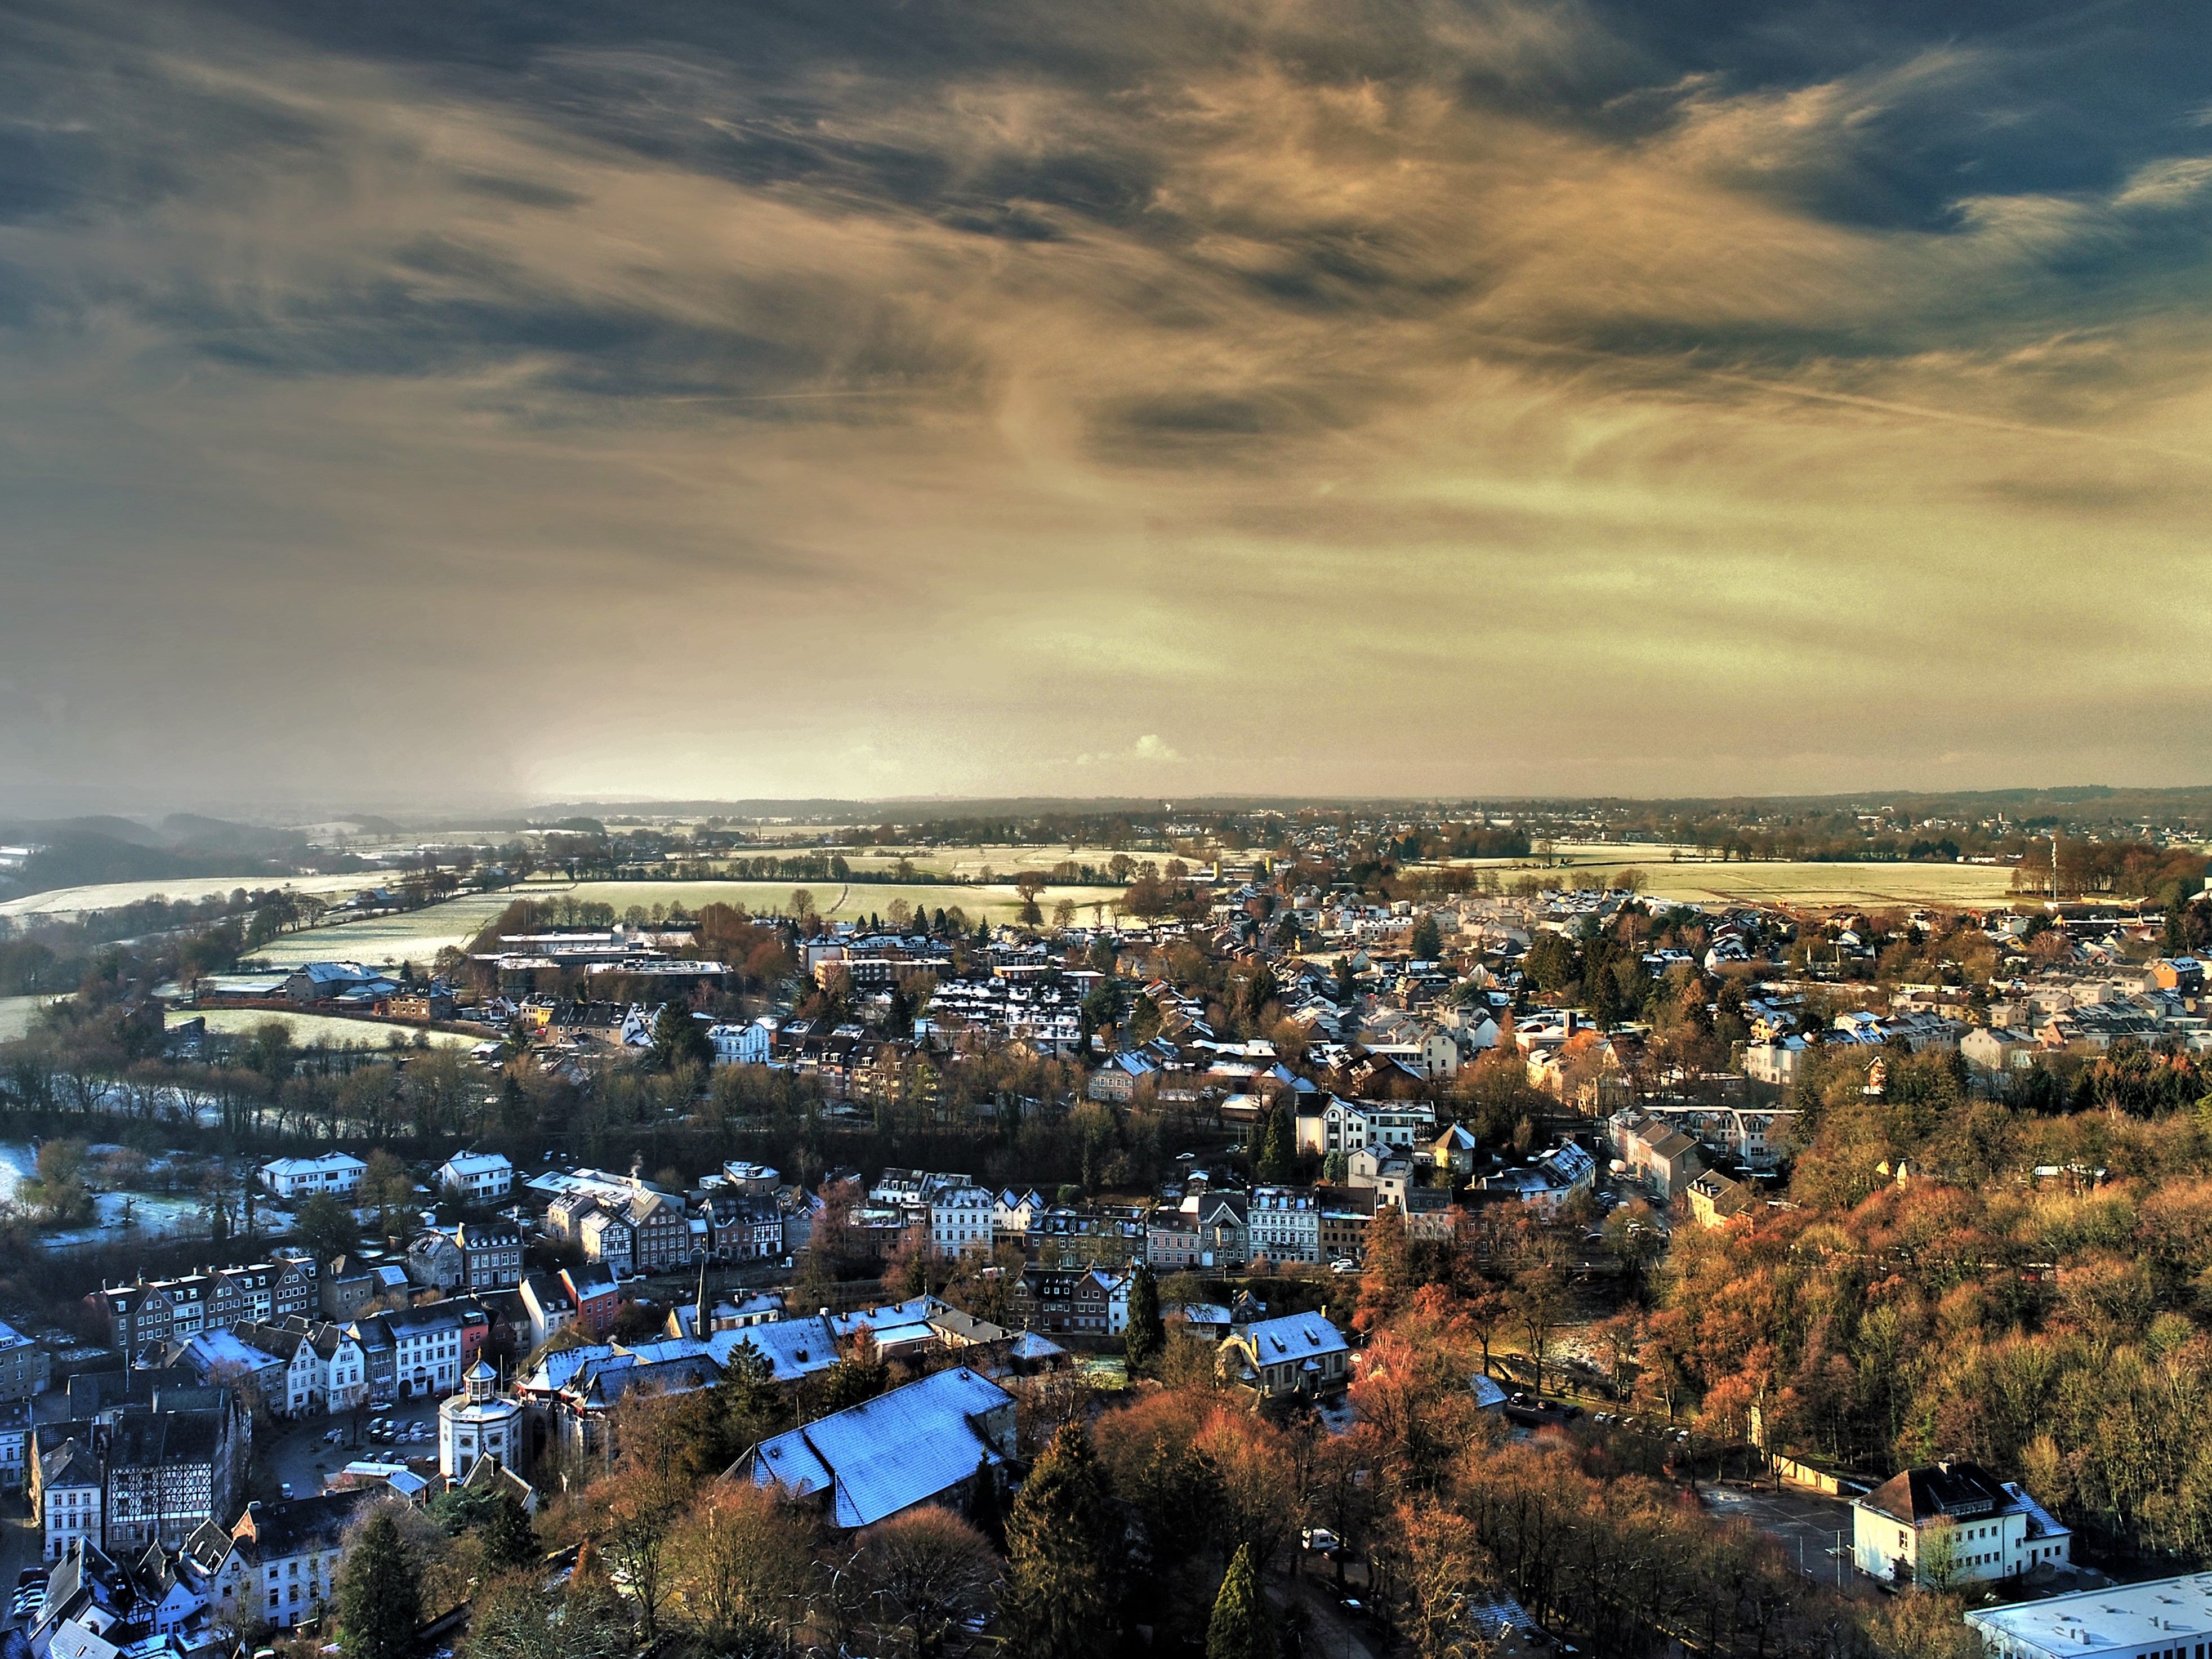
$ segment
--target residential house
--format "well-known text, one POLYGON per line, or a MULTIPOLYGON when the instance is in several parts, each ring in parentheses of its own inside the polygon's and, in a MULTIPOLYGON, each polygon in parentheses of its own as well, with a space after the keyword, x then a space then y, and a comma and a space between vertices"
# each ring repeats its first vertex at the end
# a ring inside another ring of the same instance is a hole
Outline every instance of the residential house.
POLYGON ((783 1216, 775 1192, 722 1191, 713 1193, 701 1201, 696 1216, 706 1226, 706 1248, 717 1261, 750 1261, 769 1260, 783 1255, 783 1216))
POLYGON ((621 1303, 618 1284, 605 1270, 586 1267, 561 1270, 560 1277, 574 1307, 574 1322, 596 1340, 605 1335, 612 1328, 621 1303))
POLYGON ((40 1523, 44 1559, 51 1563, 61 1560, 73 1542, 99 1547, 106 1534, 102 1510, 106 1486, 104 1471, 98 1457, 72 1435, 40 1458, 32 1492, 33 1509, 40 1523))
POLYGON ((939 1189, 929 1199, 931 1252, 940 1260, 955 1260, 969 1255, 988 1255, 993 1247, 994 1203, 990 1191, 979 1186, 969 1183, 939 1189))
POLYGON ((418 1233, 407 1248, 405 1261, 408 1277, 414 1284, 448 1293, 460 1288, 465 1277, 465 1263, 459 1246, 453 1232, 431 1227, 418 1233))
POLYGON ((1309 1112, 1302 1103, 1297 1121, 1299 1152, 1324 1157, 1334 1152, 1350 1153, 1372 1145, 1410 1149, 1433 1138, 1436 1127, 1434 1108, 1425 1102, 1356 1100, 1331 1097, 1316 1111, 1309 1112))
POLYGON ((449 1304, 433 1304, 425 1307, 391 1310, 379 1317, 392 1339, 393 1374, 398 1399, 421 1395, 446 1396, 457 1391, 464 1360, 460 1312, 449 1304))
POLYGON ((1146 1219, 1146 1260, 1156 1273, 1165 1273, 1192 1268, 1200 1264, 1200 1232, 1196 1215, 1180 1207, 1163 1206, 1152 1211, 1146 1219))
POLYGON ((483 1204, 504 1196, 513 1188, 514 1171, 510 1161, 502 1154, 460 1152, 447 1158, 435 1171, 435 1185, 459 1193, 465 1202, 483 1204))
POLYGON ((1262 1187, 1253 1190, 1247 1206, 1247 1242, 1251 1255, 1278 1262, 1317 1263, 1321 1261, 1320 1210, 1311 1192, 1302 1188, 1262 1187))
POLYGON ((320 1311, 328 1318, 343 1323, 351 1320, 378 1294, 378 1280, 369 1262, 358 1255, 341 1255, 325 1266, 319 1277, 319 1302, 320 1311))
POLYGON ((1626 1165, 1629 1176, 1643 1183, 1662 1201, 1668 1200, 1707 1166, 1696 1139, 1660 1117, 1633 1110, 1615 1114, 1607 1124, 1615 1157, 1626 1165))
POLYGON ((106 1478, 102 1504, 106 1548, 134 1553, 155 1540, 173 1547, 200 1524, 230 1510, 241 1456, 234 1441, 234 1413, 227 1407, 188 1410, 128 1407, 117 1413, 99 1450, 106 1478))
POLYGON ((1266 1399, 1300 1393, 1313 1398, 1340 1391, 1349 1383, 1350 1350, 1341 1333, 1319 1313, 1304 1313, 1237 1326, 1219 1346, 1217 1362, 1224 1377, 1266 1399))
POLYGON ((520 1282, 520 1295, 529 1325, 530 1345, 534 1350, 574 1321, 577 1308, 562 1278, 552 1274, 539 1273, 528 1274, 520 1282))
POLYGON ((1553 1216, 1575 1192, 1590 1189, 1595 1182, 1595 1164, 1591 1155, 1572 1141, 1565 1141, 1529 1164, 1486 1175, 1475 1182, 1477 1188, 1488 1196, 1528 1204, 1547 1217, 1553 1216))
POLYGON ((260 1173, 264 1185, 276 1197, 288 1202, 301 1202, 310 1197, 325 1194, 347 1200, 359 1194, 367 1166, 362 1160, 344 1153, 333 1152, 312 1158, 283 1158, 262 1166, 260 1173))
POLYGON ((1853 1561, 1862 1573, 1901 1585, 1912 1583, 1975 1583, 2018 1577, 2039 1566, 2069 1565, 2072 1534, 2018 1484, 2002 1481, 1976 1462, 1955 1461, 1907 1469, 1853 1502, 1853 1561))
POLYGON ((1122 1051, 1110 1057, 1099 1069, 1091 1074, 1085 1090, 1091 1100, 1125 1104, 1135 1098, 1141 1085, 1158 1077, 1161 1068, 1152 1057, 1137 1051, 1122 1051))
POLYGON ((1973 1028, 1959 1042, 1960 1054, 1972 1066, 1985 1074, 2000 1075, 2031 1066, 2042 1049, 2032 1032, 2014 1027, 1992 1026, 1973 1028))
POLYGON ((1750 1210, 1758 1200, 1752 1185, 1719 1170, 1707 1170, 1696 1176, 1684 1189, 1692 1216, 1702 1227, 1716 1227, 1750 1210))
POLYGON ((1366 1233, 1374 1214, 1377 1195, 1376 1189, 1325 1185, 1314 1188, 1318 1216, 1319 1246, 1322 1259, 1332 1263, 1346 1261, 1357 1263, 1363 1261, 1366 1233))
POLYGON ((256 1625, 289 1630, 319 1618, 334 1596, 347 1534, 354 1522, 381 1494, 374 1487, 363 1486, 269 1504, 252 1503, 228 1531, 211 1521, 195 1532, 184 1549, 203 1576, 210 1605, 227 1626, 240 1631, 256 1625))
POLYGON ((1802 1035, 1777 1034, 1761 1042, 1747 1044, 1742 1052, 1741 1065, 1745 1075, 1753 1081, 1771 1086, 1786 1088, 1794 1083, 1814 1047, 1802 1035))
POLYGON ((1459 1123, 1445 1125, 1424 1150, 1425 1158, 1442 1174, 1464 1176, 1472 1175, 1479 1141, 1474 1132, 1459 1123))
POLYGON ((520 1282, 523 1258, 523 1242, 520 1229, 511 1223, 463 1221, 453 1231, 463 1263, 462 1285, 471 1294, 479 1295, 515 1289, 520 1282))

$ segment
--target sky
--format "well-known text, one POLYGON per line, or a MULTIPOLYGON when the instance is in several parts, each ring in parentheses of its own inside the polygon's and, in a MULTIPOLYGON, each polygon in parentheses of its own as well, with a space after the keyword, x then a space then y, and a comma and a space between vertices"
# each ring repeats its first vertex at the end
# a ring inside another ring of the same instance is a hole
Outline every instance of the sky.
POLYGON ((2212 454, 2212 15, 2195 5, 1295 0, 522 3, 0 0, 0 800, 206 806, 814 794, 1694 793, 2212 780, 2211 621, 2203 547, 2212 454))

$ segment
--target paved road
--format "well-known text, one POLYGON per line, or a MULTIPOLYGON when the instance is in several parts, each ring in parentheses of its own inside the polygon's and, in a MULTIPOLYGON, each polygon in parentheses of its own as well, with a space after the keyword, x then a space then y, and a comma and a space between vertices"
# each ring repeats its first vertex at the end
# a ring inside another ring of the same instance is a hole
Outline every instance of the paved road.
MULTIPOLYGON (((0 1594, 12 1598, 18 1572, 27 1567, 42 1564, 42 1534, 29 1513, 27 1502, 21 1494, 12 1494, 0 1503, 0 1594)), ((6 1615, 7 1601, 0 1599, 0 1623, 11 1627, 27 1622, 6 1615)))

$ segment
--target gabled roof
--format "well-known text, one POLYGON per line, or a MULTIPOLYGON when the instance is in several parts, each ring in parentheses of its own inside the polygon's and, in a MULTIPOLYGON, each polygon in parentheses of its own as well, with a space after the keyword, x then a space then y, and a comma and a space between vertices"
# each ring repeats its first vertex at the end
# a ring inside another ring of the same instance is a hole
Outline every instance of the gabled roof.
POLYGON ((751 1477, 757 1485, 779 1486, 796 1495, 830 1491, 834 1523, 843 1528, 866 1526, 934 1497, 972 1476, 981 1463, 1003 1462, 998 1449, 976 1429, 976 1419, 1012 1401, 1007 1392, 977 1372, 959 1369, 943 1371, 764 1442, 753 1455, 751 1477))
POLYGON ((802 1318, 769 1322, 744 1328, 718 1332, 708 1340, 708 1351, 726 1369, 732 1352, 747 1344, 769 1363, 775 1382, 791 1382, 836 1364, 840 1357, 836 1343, 817 1315, 802 1318))
POLYGON ((374 1500, 374 1493, 362 1488, 270 1504, 250 1504, 231 1531, 241 1557, 251 1565, 312 1552, 333 1549, 358 1512, 374 1500))
POLYGON ((1917 1526, 1942 1516, 1972 1517, 2015 1508, 2014 1499, 2002 1482, 1984 1468, 1972 1462, 1956 1461, 1902 1471, 1857 1501, 1860 1506, 1917 1526))
POLYGON ((1300 1362, 1346 1351, 1348 1344, 1334 1325, 1317 1313, 1303 1313, 1259 1322, 1233 1334, 1231 1339, 1249 1346, 1261 1364, 1272 1364, 1300 1362))

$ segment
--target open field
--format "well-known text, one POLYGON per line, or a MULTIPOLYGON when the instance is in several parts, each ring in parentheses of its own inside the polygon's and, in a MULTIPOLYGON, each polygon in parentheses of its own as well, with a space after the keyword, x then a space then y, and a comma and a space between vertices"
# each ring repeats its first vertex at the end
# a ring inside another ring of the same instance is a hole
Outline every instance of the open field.
POLYGON ((1572 867, 1615 874, 1632 866, 1644 872, 1644 890, 1658 898, 1705 904, 1770 903, 1812 906, 1873 905, 1978 906, 2002 902, 2009 896, 2012 872, 2008 866, 1923 863, 1730 863, 1621 858, 1622 848, 1613 848, 1608 859, 1575 859, 1572 867))
POLYGON ((39 1007, 52 999, 40 996, 0 997, 0 1041, 10 1041, 23 1036, 29 1030, 39 1007))
MULTIPOLYGON (((959 907, 970 921, 1012 921, 1021 909, 1021 896, 1009 884, 982 885, 817 882, 663 881, 582 882, 573 887, 531 884, 512 890, 513 896, 573 896, 580 901, 608 903, 620 915, 632 906, 680 903, 692 913, 713 902, 742 906, 756 915, 788 910, 792 894, 802 886, 812 893, 817 911, 826 918, 842 921, 871 914, 880 915, 896 900, 935 909, 959 907)), ((1079 922, 1089 922, 1092 903, 1106 903, 1109 920, 1116 890, 1087 887, 1051 887, 1041 892, 1038 902, 1048 919, 1054 904, 1064 896, 1077 904, 1079 922)))
MULTIPOLYGON (((315 961, 356 961, 370 966, 390 966, 406 961, 426 969, 441 947, 462 947, 515 898, 606 903, 620 915, 632 907, 680 904, 692 913, 714 902, 742 906, 756 915, 787 910, 793 892, 804 884, 813 895, 820 914, 839 921, 885 911, 896 899, 934 908, 959 907, 971 921, 1012 921, 1021 909, 1020 896, 1012 886, 645 880, 641 881, 530 882, 498 893, 465 896, 399 915, 368 919, 287 933, 255 952, 255 959, 282 969, 315 961)), ((1077 903, 1079 921, 1090 921, 1090 905, 1115 897, 1110 889, 1047 888, 1038 900, 1047 915, 1062 896, 1077 903)))
MULTIPOLYGON (((248 1008, 222 1008, 170 1012, 167 1023, 173 1026, 194 1017, 204 1017, 210 1032, 246 1033, 270 1020, 280 1020, 291 1028, 295 1047, 336 1046, 351 1043, 384 1048, 395 1035, 404 1046, 412 1046, 416 1033, 415 1029, 391 1023, 327 1015, 248 1008)), ((467 1048, 484 1038, 433 1030, 425 1034, 431 1047, 467 1048)))
POLYGON ((441 948, 462 947, 511 901, 509 893, 465 895, 415 911, 325 926, 283 935, 255 951, 254 957, 276 967, 292 967, 315 961, 356 961, 369 966, 386 966, 409 961, 426 969, 441 948))
POLYGON ((187 878, 114 883, 53 890, 0 902, 0 916, 48 915, 72 918, 92 911, 113 908, 158 896, 171 899, 199 900, 244 889, 282 888, 305 893, 345 896, 373 888, 389 878, 368 872, 350 875, 274 878, 187 878))

